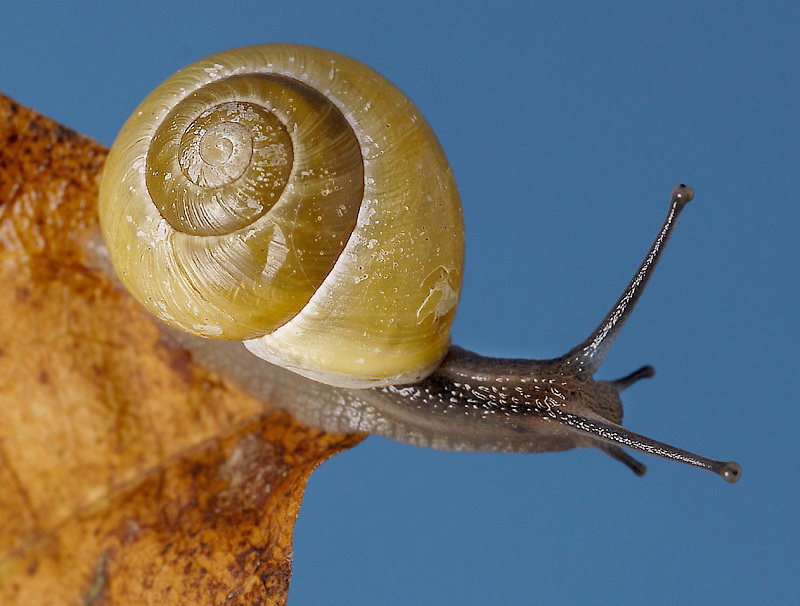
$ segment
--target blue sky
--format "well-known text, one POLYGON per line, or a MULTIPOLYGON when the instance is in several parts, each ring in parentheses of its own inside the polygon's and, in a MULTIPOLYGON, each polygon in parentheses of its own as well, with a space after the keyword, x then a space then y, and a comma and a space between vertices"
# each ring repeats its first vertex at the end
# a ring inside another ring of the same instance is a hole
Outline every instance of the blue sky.
POLYGON ((612 379, 648 362, 658 376, 625 392, 626 425, 640 433, 743 466, 742 482, 731 487, 709 473, 646 457, 650 473, 641 479, 596 451, 544 455, 439 454, 373 438, 322 466, 311 479, 296 531, 291 605, 360 604, 786 604, 798 596, 798 410, 798 210, 800 10, 795 3, 693 2, 474 2, 134 3, 29 1, 4 10, 0 28, 0 91, 108 145, 132 109, 154 86, 178 68, 220 49, 269 41, 303 42, 342 51, 370 64, 407 91, 429 119, 451 160, 462 194, 467 232, 467 271, 453 341, 490 356, 551 357, 564 352, 587 335, 621 291, 655 234, 674 184, 686 181, 696 190, 659 271, 598 376, 612 379))

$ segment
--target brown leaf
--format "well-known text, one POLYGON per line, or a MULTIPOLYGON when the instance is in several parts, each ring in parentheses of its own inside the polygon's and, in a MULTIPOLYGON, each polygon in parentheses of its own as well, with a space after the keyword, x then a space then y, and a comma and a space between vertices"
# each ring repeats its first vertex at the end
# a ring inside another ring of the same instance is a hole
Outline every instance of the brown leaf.
POLYGON ((291 571, 291 533, 308 475, 324 459, 357 443, 362 437, 327 434, 301 426, 288 415, 241 393, 220 376, 193 363, 190 354, 160 333, 159 329, 92 259, 92 247, 99 241, 96 209, 97 175, 107 152, 103 147, 0 95, 0 398, 0 604, 284 604, 291 571))

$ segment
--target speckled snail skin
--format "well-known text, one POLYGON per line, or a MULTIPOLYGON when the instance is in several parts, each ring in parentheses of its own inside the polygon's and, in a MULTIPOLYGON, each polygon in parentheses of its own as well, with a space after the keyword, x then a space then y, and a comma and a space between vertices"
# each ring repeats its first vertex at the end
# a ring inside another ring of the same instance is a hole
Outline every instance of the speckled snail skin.
POLYGON ((666 220, 640 268, 613 308, 587 339, 560 358, 541 361, 486 358, 449 345, 449 331, 459 297, 464 251, 461 211, 453 175, 437 139, 413 103, 391 83, 365 65, 337 53, 299 45, 271 44, 224 51, 181 70, 147 97, 125 124, 109 155, 100 187, 101 226, 112 265, 125 287, 204 363, 224 373, 246 390, 293 413, 298 419, 322 429, 374 433, 415 445, 451 450, 542 452, 595 446, 641 475, 647 469, 621 449, 630 448, 707 469, 734 483, 740 476, 740 466, 708 459, 622 429, 621 390, 654 372, 647 366, 617 381, 595 381, 592 377, 644 289, 680 213, 694 192, 682 184, 673 190, 666 220))

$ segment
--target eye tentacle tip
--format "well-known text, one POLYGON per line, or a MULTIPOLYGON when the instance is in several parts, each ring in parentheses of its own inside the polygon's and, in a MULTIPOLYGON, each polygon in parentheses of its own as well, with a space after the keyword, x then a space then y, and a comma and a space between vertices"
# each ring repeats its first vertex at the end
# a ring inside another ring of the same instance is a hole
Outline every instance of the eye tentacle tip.
POLYGON ((681 207, 690 202, 694 199, 694 190, 690 186, 683 184, 679 184, 671 191, 671 202, 677 204, 681 207))
POLYGON ((725 462, 720 464, 719 468, 715 470, 719 476, 723 478, 727 482, 733 484, 739 481, 741 477, 741 466, 735 462, 725 462))

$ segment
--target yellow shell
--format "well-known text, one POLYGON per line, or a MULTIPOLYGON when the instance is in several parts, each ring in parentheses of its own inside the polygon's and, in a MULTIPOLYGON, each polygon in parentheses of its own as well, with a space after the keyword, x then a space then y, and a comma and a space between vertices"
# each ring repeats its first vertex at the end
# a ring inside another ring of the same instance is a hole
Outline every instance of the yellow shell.
POLYGON ((431 372, 445 355, 459 295, 463 265, 463 226, 456 185, 443 151, 426 121, 406 95, 373 70, 343 55, 307 46, 275 44, 240 48, 216 54, 179 71, 150 94, 127 121, 109 153, 100 188, 101 225, 112 262, 122 282, 146 309, 176 328, 205 337, 240 340, 257 356, 333 386, 364 387, 417 381, 431 372))

